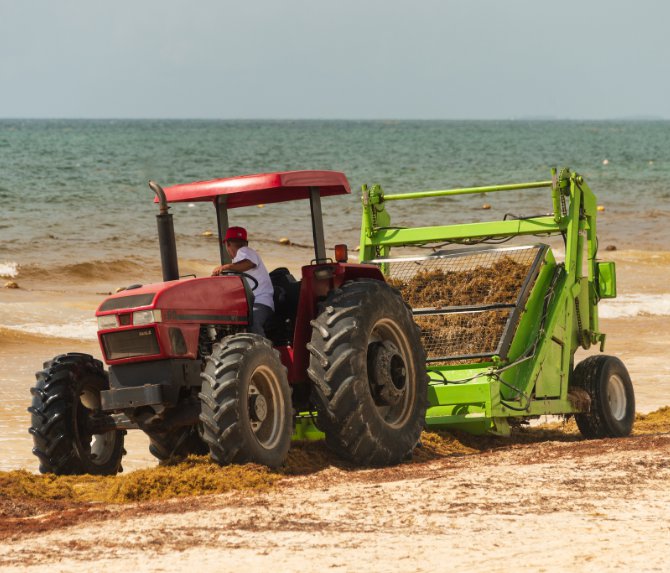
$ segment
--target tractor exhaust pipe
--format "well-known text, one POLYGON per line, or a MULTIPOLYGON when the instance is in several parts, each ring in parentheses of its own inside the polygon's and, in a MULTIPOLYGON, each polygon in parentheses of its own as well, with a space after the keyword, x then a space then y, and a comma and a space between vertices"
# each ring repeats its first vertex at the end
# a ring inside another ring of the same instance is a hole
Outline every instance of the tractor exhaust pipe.
POLYGON ((178 262, 176 248, 176 243, 172 216, 168 211, 169 207, 165 193, 161 186, 154 181, 149 181, 149 186, 154 192, 158 198, 159 202, 159 213, 156 217, 157 221, 158 235, 163 277, 163 281, 179 280, 178 262))

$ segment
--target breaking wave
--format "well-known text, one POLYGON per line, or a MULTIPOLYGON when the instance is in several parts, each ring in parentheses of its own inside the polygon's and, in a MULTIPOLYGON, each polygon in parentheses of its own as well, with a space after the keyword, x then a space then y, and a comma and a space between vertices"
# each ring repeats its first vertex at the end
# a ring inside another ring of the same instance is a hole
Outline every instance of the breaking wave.
POLYGON ((65 324, 50 324, 30 323, 13 325, 10 327, 0 327, 0 342, 18 342, 23 343, 44 342, 48 339, 84 340, 91 341, 97 339, 97 325, 93 319, 89 321, 81 321, 65 324))
POLYGON ((0 264, 0 277, 7 278, 15 278, 18 274, 18 262, 4 262, 0 264))
POLYGON ((53 277, 53 278, 77 280, 117 279, 121 277, 140 277, 156 269, 127 259, 109 261, 97 260, 44 267, 40 265, 27 265, 18 267, 18 274, 23 278, 53 277))
POLYGON ((56 338, 62 339, 83 340, 97 340, 97 323, 94 317, 90 319, 72 321, 65 323, 55 323, 49 324, 34 322, 30 322, 19 324, 14 324, 9 327, 0 327, 0 341, 39 341, 47 338, 51 339, 56 338))
POLYGON ((618 296, 616 299, 604 300, 599 303, 599 316, 602 318, 621 318, 641 316, 670 316, 670 294, 632 294, 618 296))

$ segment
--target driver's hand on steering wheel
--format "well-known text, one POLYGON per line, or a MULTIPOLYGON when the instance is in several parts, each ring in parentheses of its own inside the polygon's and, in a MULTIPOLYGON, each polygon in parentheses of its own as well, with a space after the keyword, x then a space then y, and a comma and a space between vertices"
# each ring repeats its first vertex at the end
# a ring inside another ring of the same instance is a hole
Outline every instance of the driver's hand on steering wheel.
POLYGON ((230 270, 231 264, 225 264, 214 268, 211 276, 216 276, 220 275, 221 272, 225 271, 230 270))

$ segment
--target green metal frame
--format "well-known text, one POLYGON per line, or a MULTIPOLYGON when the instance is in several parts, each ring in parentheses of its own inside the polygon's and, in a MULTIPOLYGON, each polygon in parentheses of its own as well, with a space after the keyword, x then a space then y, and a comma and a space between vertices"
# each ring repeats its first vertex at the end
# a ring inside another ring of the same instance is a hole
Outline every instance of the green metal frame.
MULTIPOLYGON (((539 235, 563 235, 565 242, 565 262, 558 265, 551 250, 547 249, 542 267, 522 311, 510 349, 505 359, 495 355, 488 363, 429 366, 429 407, 425 421, 429 427, 462 429, 475 433, 509 434, 509 418, 574 413, 578 411, 568 397, 575 351, 598 343, 604 351, 605 335, 599 331, 597 304, 600 298, 616 296, 615 263, 597 262, 596 215, 597 211, 596 198, 581 176, 564 168, 560 173, 553 168, 551 180, 527 183, 389 195, 385 195, 381 186, 363 187, 363 217, 360 247, 361 261, 388 258, 393 247, 452 242, 461 244, 484 239, 539 235), (527 189, 550 190, 554 215, 511 220, 413 228, 392 228, 387 206, 388 202, 471 194, 518 191, 527 189)), ((382 264, 382 271, 388 272, 387 265, 382 264)))

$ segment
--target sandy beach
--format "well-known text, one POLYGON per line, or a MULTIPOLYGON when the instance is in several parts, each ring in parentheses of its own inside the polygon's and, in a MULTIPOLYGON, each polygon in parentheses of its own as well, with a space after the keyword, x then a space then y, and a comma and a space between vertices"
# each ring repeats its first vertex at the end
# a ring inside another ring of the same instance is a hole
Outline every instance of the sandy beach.
MULTIPOLYGON (((121 506, 79 505, 16 522, 4 535, 0 556, 1 571, 89 571, 116 566, 131 567, 138 571, 174 571, 201 565, 213 570, 254 569, 294 570, 312 564, 340 571, 357 571, 365 565, 381 572, 441 570, 447 559, 466 567, 485 567, 496 572, 509 570, 510 559, 538 571, 664 570, 670 535, 667 522, 670 517, 670 437, 663 434, 616 440, 587 441, 555 438, 535 444, 511 444, 473 457, 448 456, 443 459, 380 470, 355 470, 330 466, 305 476, 284 479, 280 487, 268 493, 238 493, 121 506)), ((640 294, 643 305, 667 300, 670 253, 614 251, 606 255, 617 262, 619 301, 602 310, 601 329, 607 333, 607 353, 621 357, 632 375, 639 413, 652 412, 670 403, 670 365, 666 364, 669 316, 635 308, 627 296, 640 294)), ((37 469, 28 428, 29 389, 43 360, 74 349, 101 357, 96 340, 37 335, 6 328, 0 331, 0 427, 3 453, 0 470, 37 469)), ((32 279, 17 289, 0 289, 0 302, 5 310, 30 305, 39 311, 85 323, 103 295, 117 286, 109 282, 86 284, 79 294, 32 279)), ((146 438, 139 432, 128 433, 124 472, 155 466, 146 438)), ((294 257, 286 257, 286 265, 296 272, 294 257)), ((579 352, 578 359, 598 351, 579 352)), ((10 526, 11 517, 0 516, 10 526)))
POLYGON ((670 465, 670 437, 666 434, 623 439, 568 442, 556 440, 499 449, 475 456, 453 456, 427 463, 406 465, 382 470, 344 470, 333 466, 303 477, 285 479, 279 487, 267 493, 242 492, 118 506, 75 506, 27 519, 8 518, 0 533, 0 571, 95 571, 121 567, 140 572, 181 570, 194 567, 215 571, 254 570, 290 571, 320 569, 357 572, 364 568, 395 573, 444 570, 447 562, 470 568, 503 572, 520 566, 533 571, 666 571, 670 540, 670 465))

